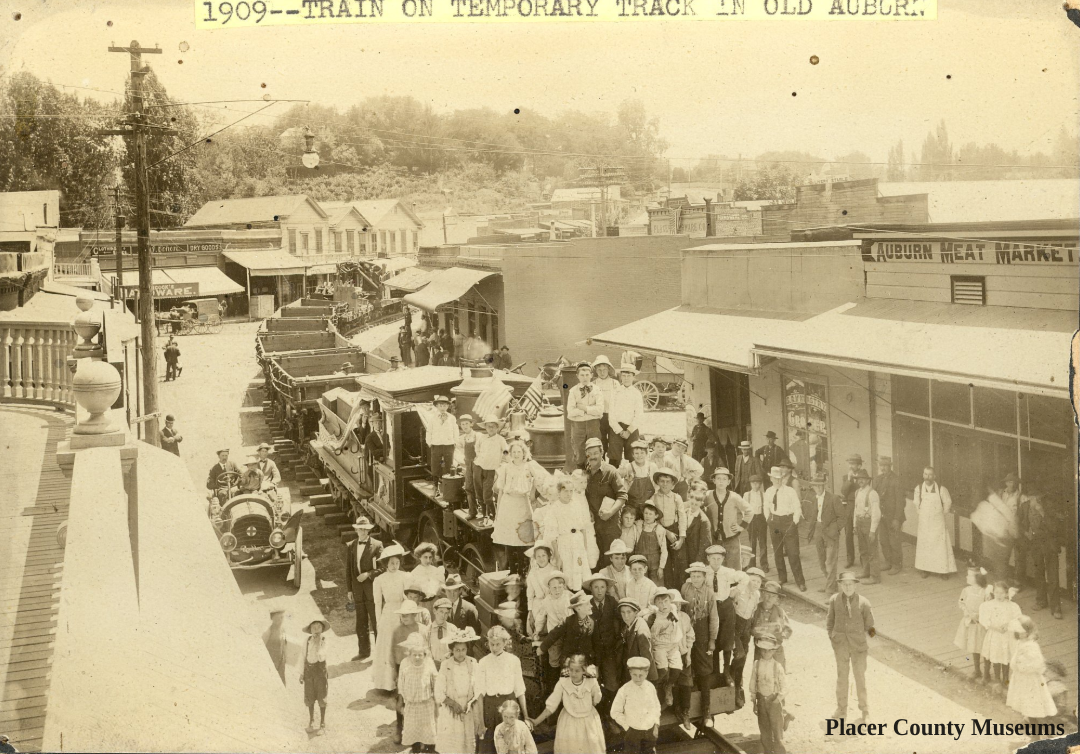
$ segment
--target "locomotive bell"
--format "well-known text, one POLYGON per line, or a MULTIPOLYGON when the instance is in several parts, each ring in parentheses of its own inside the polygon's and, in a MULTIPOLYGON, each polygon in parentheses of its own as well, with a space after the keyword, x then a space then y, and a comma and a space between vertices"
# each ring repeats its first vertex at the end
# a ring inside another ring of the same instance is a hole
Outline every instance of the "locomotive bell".
POLYGON ((526 429, 527 417, 524 411, 520 410, 515 410, 509 414, 510 424, 510 430, 513 431, 524 429, 526 429))
POLYGON ((545 405, 528 428, 532 442, 532 453, 535 460, 546 468, 551 469, 560 467, 564 464, 566 456, 564 437, 564 420, 562 410, 557 406, 545 405))
MULTIPOLYGON (((449 390, 456 397, 456 412, 459 416, 464 413, 473 414, 472 410, 477 398, 490 384, 493 377, 493 369, 484 367, 470 369, 470 374, 458 385, 449 390)), ((484 418, 474 416, 474 420, 478 422, 484 418)))

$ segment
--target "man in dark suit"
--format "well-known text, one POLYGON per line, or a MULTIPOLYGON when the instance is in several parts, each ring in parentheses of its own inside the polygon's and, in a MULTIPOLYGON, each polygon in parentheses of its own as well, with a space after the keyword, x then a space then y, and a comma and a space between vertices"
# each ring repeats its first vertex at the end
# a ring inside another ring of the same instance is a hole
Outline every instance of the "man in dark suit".
POLYGON ((845 503, 841 498, 825 489, 826 483, 825 475, 819 471, 812 477, 811 486, 813 493, 811 502, 816 513, 811 517, 810 539, 814 542, 821 570, 826 578, 826 585, 820 590, 830 595, 838 591, 837 579, 839 538, 841 529, 845 527, 847 519, 845 503))
POLYGON ((357 534, 357 540, 348 545, 346 553, 346 581, 348 585, 348 603, 354 605, 358 646, 358 654, 355 660, 364 661, 370 656, 371 646, 369 632, 377 634, 377 626, 373 593, 373 581, 381 571, 377 565, 384 546, 379 540, 370 537, 370 532, 374 527, 366 517, 360 516, 352 526, 357 534))
POLYGON ((615 580, 605 575, 592 575, 582 580, 582 589, 592 595, 593 645, 592 658, 598 668, 602 694, 598 709, 605 726, 605 735, 614 734, 609 724, 611 703, 620 686, 621 675, 620 658, 618 643, 625 625, 619 614, 618 600, 614 595, 615 580))
POLYGON ((882 455, 879 459, 879 473, 873 480, 872 486, 879 496, 881 515, 881 520, 878 531, 882 553, 891 575, 899 574, 903 565, 902 544, 902 526, 905 520, 905 499, 900 490, 898 475, 892 469, 892 458, 882 455))
MULTIPOLYGON (((765 436, 768 444, 758 449, 755 455, 762 469, 769 471, 774 467, 780 465, 781 461, 791 462, 784 448, 776 443, 777 437, 775 431, 769 430, 765 436)), ((765 487, 772 486, 772 481, 770 477, 762 477, 768 480, 765 487)))
POLYGON ((842 478, 840 494, 846 506, 845 512, 847 517, 845 533, 846 561, 845 568, 850 569, 854 567, 856 560, 855 554, 854 521, 855 496, 859 489, 858 482, 856 478, 863 465, 863 460, 860 454, 853 453, 846 458, 849 468, 849 473, 842 478))
POLYGON ((228 473, 232 473, 237 476, 229 486, 230 489, 239 485, 239 478, 242 472, 237 464, 229 459, 230 449, 222 449, 217 451, 218 462, 212 466, 208 474, 206 485, 207 490, 213 495, 217 490, 222 488, 222 484, 219 480, 222 475, 228 473))
POLYGON ((750 477, 757 475, 764 480, 765 474, 762 470, 761 462, 753 455, 751 443, 745 440, 740 442, 738 448, 739 452, 734 464, 734 475, 731 489, 742 497, 751 489, 750 477))
MULTIPOLYGON (((465 599, 466 585, 458 574, 449 574, 446 579, 443 588, 443 592, 452 604, 448 621, 459 630, 463 630, 467 627, 471 627, 477 635, 483 635, 477 608, 470 602, 465 599)), ((472 655, 477 657, 482 651, 480 645, 485 642, 471 642, 469 648, 472 655)))

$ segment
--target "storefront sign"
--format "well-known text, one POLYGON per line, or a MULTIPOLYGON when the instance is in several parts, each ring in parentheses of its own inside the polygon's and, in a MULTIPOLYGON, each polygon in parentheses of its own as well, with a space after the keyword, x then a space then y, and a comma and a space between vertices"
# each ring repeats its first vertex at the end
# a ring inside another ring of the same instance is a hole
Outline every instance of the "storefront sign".
POLYGON ((938 263, 950 265, 977 264, 1022 265, 1076 265, 1078 259, 1077 242, 1065 242, 1052 239, 1041 241, 967 241, 963 240, 945 241, 876 241, 872 243, 869 253, 864 252, 864 260, 870 262, 895 263, 938 263))
MULTIPOLYGON (((223 243, 194 243, 190 244, 151 244, 151 252, 155 254, 216 252, 221 252, 223 248, 223 243)), ((115 244, 112 245, 91 245, 87 247, 91 256, 115 256, 115 244)), ((131 256, 137 254, 137 246, 121 245, 122 255, 131 256)))
MULTIPOLYGON (((154 297, 159 299, 178 298, 196 298, 199 294, 199 283, 173 283, 171 284, 153 284, 153 293, 154 297)), ((132 298, 136 296, 138 291, 138 287, 124 285, 123 290, 126 298, 132 298)))

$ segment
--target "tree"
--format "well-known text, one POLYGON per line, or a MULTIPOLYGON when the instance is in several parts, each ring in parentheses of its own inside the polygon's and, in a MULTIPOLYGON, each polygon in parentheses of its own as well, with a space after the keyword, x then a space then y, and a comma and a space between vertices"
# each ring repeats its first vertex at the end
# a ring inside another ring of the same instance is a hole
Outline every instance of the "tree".
POLYGON ((766 200, 775 203, 782 203, 794 201, 799 179, 789 167, 777 164, 771 164, 759 169, 753 176, 740 180, 735 189, 734 196, 736 201, 766 200))
POLYGON ((118 154, 108 137, 100 136, 98 132, 109 125, 116 113, 116 108, 67 94, 26 72, 12 73, 0 90, 0 191, 60 190, 60 224, 67 226, 95 226, 101 209, 110 203, 106 187, 118 165, 118 154))
POLYGON ((888 161, 886 173, 886 180, 891 181, 904 181, 907 177, 907 172, 903 140, 901 138, 897 144, 890 149, 888 156, 888 161))
POLYGON ((949 141, 945 123, 943 119, 938 125, 935 132, 928 133, 923 143, 917 172, 921 181, 935 181, 956 179, 956 171, 951 167, 954 162, 953 148, 949 141))

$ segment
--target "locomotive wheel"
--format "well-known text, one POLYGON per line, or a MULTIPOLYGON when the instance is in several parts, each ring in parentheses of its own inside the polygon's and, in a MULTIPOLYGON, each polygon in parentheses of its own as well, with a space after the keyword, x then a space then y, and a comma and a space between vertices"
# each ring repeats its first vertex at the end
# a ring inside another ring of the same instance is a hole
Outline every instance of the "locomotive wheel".
POLYGON ((441 559, 443 549, 442 540, 440 533, 440 529, 434 515, 430 512, 425 512, 420 518, 418 525, 417 545, 424 542, 434 544, 438 549, 439 554, 441 559))
POLYGON ((296 541, 295 539, 294 573, 292 581, 293 586, 299 590, 302 584, 303 550, 303 530, 300 526, 297 531, 296 541))
POLYGON ((486 554, 476 545, 471 543, 464 546, 461 550, 460 556, 459 569, 462 579, 474 593, 479 593, 479 576, 484 573, 488 573, 497 570, 495 559, 489 549, 486 554))
POLYGON ((660 395, 659 391, 656 385, 651 382, 646 380, 635 382, 635 387, 641 392, 645 408, 649 410, 656 409, 659 403, 660 395))

